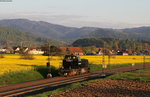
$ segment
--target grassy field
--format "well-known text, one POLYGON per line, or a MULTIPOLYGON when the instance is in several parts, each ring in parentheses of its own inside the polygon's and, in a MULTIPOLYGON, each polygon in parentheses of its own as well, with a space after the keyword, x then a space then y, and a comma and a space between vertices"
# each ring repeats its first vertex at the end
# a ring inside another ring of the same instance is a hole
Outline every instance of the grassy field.
POLYGON ((100 81, 107 80, 134 80, 144 82, 150 82, 150 68, 148 68, 146 69, 133 71, 131 72, 120 73, 118 74, 112 75, 104 79, 99 79, 87 81, 86 82, 76 83, 60 88, 59 88, 55 90, 46 92, 32 96, 27 96, 30 97, 48 97, 48 95, 52 95, 60 93, 66 91, 68 91, 74 88, 82 86, 84 84, 86 84, 90 82, 100 81))

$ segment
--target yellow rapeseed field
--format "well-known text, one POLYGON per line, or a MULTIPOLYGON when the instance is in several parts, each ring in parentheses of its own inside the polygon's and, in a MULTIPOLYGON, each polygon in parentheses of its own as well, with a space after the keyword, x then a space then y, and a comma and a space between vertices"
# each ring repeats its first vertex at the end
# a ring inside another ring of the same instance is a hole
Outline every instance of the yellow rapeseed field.
MULTIPOLYGON (((20 59, 20 56, 18 55, 5 55, 4 57, 6 58, 0 58, 0 75, 6 73, 14 71, 29 70, 36 68, 34 67, 42 66, 46 66, 47 61, 48 57, 46 56, 34 56, 34 60, 28 60, 20 59)), ((132 63, 141 63, 145 60, 142 59, 145 57, 141 56, 109 56, 111 57, 105 56, 104 58, 101 56, 81 56, 81 58, 88 59, 90 64, 102 64, 103 59, 104 61, 104 63, 107 64, 115 64, 132 63)), ((57 68, 59 68, 61 66, 63 57, 55 56, 49 58, 52 60, 50 61, 51 65, 57 68)), ((145 62, 150 62, 150 56, 145 56, 146 59, 145 62)))
MULTIPOLYGON (((104 64, 117 64, 132 63, 140 63, 144 62, 144 56, 122 56, 115 55, 111 56, 104 56, 104 59, 103 57, 103 56, 81 56, 81 58, 85 58, 89 60, 89 63, 94 64, 102 64, 103 60, 104 60, 104 64)), ((145 56, 145 62, 150 62, 150 56, 145 56)))

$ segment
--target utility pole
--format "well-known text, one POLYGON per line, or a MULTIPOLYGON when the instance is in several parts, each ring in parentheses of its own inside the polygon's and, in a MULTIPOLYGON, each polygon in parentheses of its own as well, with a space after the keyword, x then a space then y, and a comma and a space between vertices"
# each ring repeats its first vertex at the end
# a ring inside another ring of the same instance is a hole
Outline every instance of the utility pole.
POLYGON ((105 41, 103 44, 103 49, 102 62, 102 68, 104 68, 105 60, 105 56, 104 52, 105 54, 104 50, 105 46, 105 41))
MULTIPOLYGON (((134 41, 133 50, 133 54, 131 55, 134 55, 133 61, 134 60, 136 59, 135 56, 135 51, 136 53, 135 48, 135 43, 134 41)), ((132 64, 132 66, 135 66, 135 60, 132 64)), ((132 51, 132 50, 131 49, 131 51, 132 51)))
POLYGON ((103 50, 102 63, 102 68, 107 68, 107 66, 105 62, 105 41, 103 44, 103 50))
POLYGON ((108 59, 108 63, 110 66, 110 61, 111 55, 109 51, 108 59))
POLYGON ((50 44, 48 44, 48 60, 47 65, 48 71, 47 78, 52 78, 51 70, 50 63, 50 44))
MULTIPOLYGON (((103 42, 103 49, 102 62, 102 73, 104 69, 108 67, 107 66, 105 63, 105 42, 103 42)), ((100 76, 106 76, 104 73, 100 76)))
POLYGON ((48 44, 48 61, 50 64, 50 44, 48 44))
POLYGON ((144 49, 143 44, 142 42, 142 49, 143 61, 143 70, 145 67, 145 55, 144 51, 143 47, 144 49))

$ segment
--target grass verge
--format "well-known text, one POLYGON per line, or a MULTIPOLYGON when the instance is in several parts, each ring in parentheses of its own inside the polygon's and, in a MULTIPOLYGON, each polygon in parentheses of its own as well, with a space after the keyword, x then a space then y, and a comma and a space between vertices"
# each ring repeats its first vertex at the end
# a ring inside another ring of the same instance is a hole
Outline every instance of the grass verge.
MULTIPOLYGON (((130 64, 119 64, 107 65, 107 68, 102 68, 102 65, 96 65, 92 64, 90 65, 89 65, 91 72, 94 72, 100 70, 104 70, 116 68, 123 67, 127 67, 132 65, 130 64)), ((137 64, 140 65, 142 64, 137 64)))
POLYGON ((36 80, 42 79, 43 78, 40 73, 37 72, 33 70, 29 70, 31 71, 25 71, 13 72, 5 74, 0 76, 0 85, 14 84, 24 82, 36 80))
POLYGON ((150 82, 150 68, 145 69, 139 70, 129 72, 121 73, 116 74, 108 77, 107 79, 116 80, 134 80, 139 81, 150 82))

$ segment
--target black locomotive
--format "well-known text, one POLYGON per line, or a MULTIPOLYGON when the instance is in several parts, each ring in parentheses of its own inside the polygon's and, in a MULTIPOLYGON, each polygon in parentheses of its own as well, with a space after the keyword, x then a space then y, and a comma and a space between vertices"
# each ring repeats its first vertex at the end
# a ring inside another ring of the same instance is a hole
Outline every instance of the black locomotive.
POLYGON ((80 57, 72 54, 73 55, 66 55, 63 60, 62 68, 60 68, 59 73, 59 75, 64 76, 69 76, 81 74, 90 72, 89 63, 88 65, 88 60, 86 59, 80 59, 80 57))

